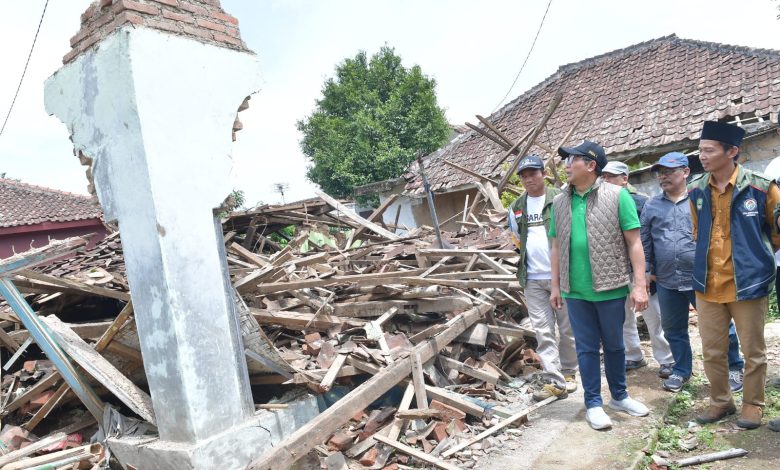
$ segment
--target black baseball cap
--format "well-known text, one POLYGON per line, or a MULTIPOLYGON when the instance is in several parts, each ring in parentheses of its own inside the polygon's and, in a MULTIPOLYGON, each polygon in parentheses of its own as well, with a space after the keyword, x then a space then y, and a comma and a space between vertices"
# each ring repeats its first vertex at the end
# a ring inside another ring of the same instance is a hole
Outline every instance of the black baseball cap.
POLYGON ((523 170, 531 168, 534 169, 544 169, 544 164, 542 160, 539 156, 535 155, 529 155, 524 157, 520 162, 517 172, 519 175, 523 170))
POLYGON ((582 143, 575 147, 559 147, 558 152, 561 157, 566 158, 570 156, 581 156, 589 159, 595 161, 600 172, 608 163, 604 149, 599 144, 585 139, 582 143))

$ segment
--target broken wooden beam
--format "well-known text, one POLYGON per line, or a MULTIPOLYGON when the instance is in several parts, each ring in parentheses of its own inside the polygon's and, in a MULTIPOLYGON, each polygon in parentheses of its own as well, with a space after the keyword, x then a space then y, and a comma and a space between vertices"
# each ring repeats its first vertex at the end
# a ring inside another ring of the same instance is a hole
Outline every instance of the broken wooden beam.
POLYGON ((380 435, 375 435, 374 438, 378 441, 394 448, 417 459, 443 469, 446 470, 460 470, 460 467, 448 463, 443 460, 419 450, 406 445, 394 440, 391 440, 384 436, 380 435))
POLYGON ((131 409, 148 422, 156 424, 150 396, 140 389, 96 351, 85 342, 54 315, 42 318, 47 327, 56 335, 60 347, 77 363, 131 409))
MULTIPOLYGON (((317 445, 325 441, 334 430, 345 423, 358 411, 363 409, 409 375, 411 371, 411 357, 406 357, 397 361, 383 369, 377 374, 350 392, 325 411, 289 436, 264 455, 253 461, 248 468, 253 470, 287 468, 317 445)), ((466 329, 484 316, 492 307, 483 305, 471 309, 458 315, 447 323, 448 329, 415 347, 414 351, 420 354, 420 361, 426 361, 430 359, 466 329)))
POLYGON ((322 191, 315 190, 315 194, 324 200, 335 209, 360 226, 362 226, 390 240, 395 240, 399 238, 396 234, 389 231, 383 228, 377 224, 369 221, 359 215, 354 211, 322 191))

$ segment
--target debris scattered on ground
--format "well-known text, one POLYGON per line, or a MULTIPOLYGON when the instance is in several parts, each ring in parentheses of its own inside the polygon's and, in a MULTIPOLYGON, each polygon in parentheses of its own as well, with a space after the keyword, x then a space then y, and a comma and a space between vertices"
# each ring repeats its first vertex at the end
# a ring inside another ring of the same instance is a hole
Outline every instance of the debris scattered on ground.
MULTIPOLYGON (((279 206, 265 206, 223 218, 226 259, 237 302, 253 389, 262 397, 256 407, 270 411, 287 406, 277 399, 290 387, 305 387, 318 395, 323 413, 261 458, 291 463, 310 450, 330 465, 362 465, 368 468, 434 466, 442 468, 474 468, 478 459, 521 435, 512 428, 526 421, 528 413, 552 400, 532 405, 530 390, 540 366, 520 287, 515 278, 517 257, 497 211, 487 211, 476 230, 442 234, 448 248, 440 248, 431 228, 407 230, 381 223, 381 214, 390 204, 383 204, 366 219, 325 194, 315 199, 279 206)), ((0 261, 2 272, 21 292, 52 340, 77 365, 76 374, 88 382, 102 400, 127 416, 154 424, 118 232, 86 251, 80 241, 56 242, 44 249, 0 261)), ((74 394, 51 358, 44 356, 16 310, 5 304, 0 309, 0 336, 5 368, 0 399, 4 421, 0 462, 28 462, 44 457, 103 464, 105 453, 89 443, 98 430, 97 419, 74 394)))

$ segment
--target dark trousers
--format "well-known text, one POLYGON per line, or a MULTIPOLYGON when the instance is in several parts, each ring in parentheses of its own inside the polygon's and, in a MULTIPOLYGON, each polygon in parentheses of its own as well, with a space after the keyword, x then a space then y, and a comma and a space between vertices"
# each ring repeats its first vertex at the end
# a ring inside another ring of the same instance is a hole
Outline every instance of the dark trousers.
POLYGON ((604 355, 605 373, 612 398, 619 401, 628 397, 626 381, 625 354, 622 329, 625 316, 625 296, 621 298, 607 301, 593 302, 577 299, 566 299, 571 326, 575 337, 575 344, 583 389, 586 408, 603 406, 601 394, 600 350, 603 346, 604 355))

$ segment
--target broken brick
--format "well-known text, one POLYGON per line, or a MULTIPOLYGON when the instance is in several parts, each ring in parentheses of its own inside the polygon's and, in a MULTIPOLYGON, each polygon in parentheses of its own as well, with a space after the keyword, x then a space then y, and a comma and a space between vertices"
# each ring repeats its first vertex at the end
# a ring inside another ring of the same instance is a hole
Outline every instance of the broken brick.
POLYGON ((352 446, 355 437, 342 431, 339 431, 332 436, 328 442, 328 447, 334 450, 342 451, 352 446))
POLYGON ((372 447, 359 459, 359 463, 367 467, 373 466, 376 462, 378 451, 375 447, 372 447))
POLYGON ((30 401, 31 408, 39 408, 43 406, 56 392, 54 390, 50 390, 43 393, 30 401))
POLYGON ((435 426, 432 432, 435 439, 439 442, 441 442, 450 436, 447 432, 447 423, 443 422, 438 422, 435 426))
POLYGON ((444 416, 444 421, 451 420, 465 420, 466 414, 462 411, 450 406, 443 403, 437 400, 433 400, 430 404, 431 409, 441 410, 444 416))

